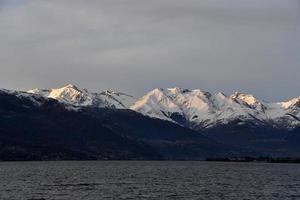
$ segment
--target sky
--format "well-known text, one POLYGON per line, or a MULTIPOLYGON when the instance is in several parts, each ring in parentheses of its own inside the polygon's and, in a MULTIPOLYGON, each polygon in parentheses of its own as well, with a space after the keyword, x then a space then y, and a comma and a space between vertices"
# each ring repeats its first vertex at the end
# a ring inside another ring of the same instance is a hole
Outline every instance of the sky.
POLYGON ((270 101, 284 100, 300 95, 300 0, 180 0, 161 0, 157 1, 139 0, 0 0, 0 88, 24 90, 35 88, 56 88, 71 83, 94 92, 110 89, 128 93, 138 97, 154 88, 178 87, 191 89, 198 88, 212 93, 223 92, 228 95, 236 91, 255 94, 258 98, 270 101))

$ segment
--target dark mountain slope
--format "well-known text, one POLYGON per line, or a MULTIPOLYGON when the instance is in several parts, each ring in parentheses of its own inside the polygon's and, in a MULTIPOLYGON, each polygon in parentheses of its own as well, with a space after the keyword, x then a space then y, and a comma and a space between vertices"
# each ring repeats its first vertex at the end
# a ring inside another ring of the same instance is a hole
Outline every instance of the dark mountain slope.
POLYGON ((266 156, 283 157, 300 157, 300 150, 299 146, 300 142, 300 131, 296 129, 293 131, 289 131, 281 129, 277 129, 267 124, 263 125, 252 124, 251 122, 241 124, 237 121, 224 125, 218 126, 205 130, 204 134, 208 137, 217 141, 230 145, 238 147, 243 147, 259 153, 266 156))
POLYGON ((258 155, 242 148, 235 148, 229 145, 224 145, 202 135, 202 134, 192 130, 167 121, 151 118, 145 116, 130 110, 104 109, 88 109, 88 108, 83 111, 86 115, 92 115, 99 120, 103 124, 111 129, 127 136, 135 140, 143 142, 148 144, 158 152, 162 154, 165 159, 180 159, 187 160, 185 159, 193 160, 202 159, 208 157, 229 156, 258 155))
POLYGON ((0 159, 5 160, 19 160, 68 159, 161 159, 161 156, 150 147, 144 144, 129 139, 113 132, 99 123, 91 117, 81 114, 81 113, 67 110, 56 101, 34 97, 41 106, 36 106, 33 101, 27 98, 18 98, 13 94, 0 93, 0 159))

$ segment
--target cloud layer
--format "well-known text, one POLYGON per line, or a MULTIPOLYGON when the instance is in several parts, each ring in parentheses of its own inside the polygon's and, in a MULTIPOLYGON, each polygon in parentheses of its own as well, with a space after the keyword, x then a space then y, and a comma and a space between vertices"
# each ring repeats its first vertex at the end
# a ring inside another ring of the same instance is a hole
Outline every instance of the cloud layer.
POLYGON ((300 12, 298 0, 232 0, 228 1, 206 0, 167 0, 157 1, 135 0, 71 0, 44 0, 0 0, 0 87, 23 89, 35 87, 57 87, 70 82, 94 91, 112 88, 133 94, 137 96, 155 87, 167 87, 200 88, 213 92, 222 91, 229 93, 238 90, 253 93, 267 100, 275 100, 300 95, 300 89, 298 85, 300 70, 300 12))

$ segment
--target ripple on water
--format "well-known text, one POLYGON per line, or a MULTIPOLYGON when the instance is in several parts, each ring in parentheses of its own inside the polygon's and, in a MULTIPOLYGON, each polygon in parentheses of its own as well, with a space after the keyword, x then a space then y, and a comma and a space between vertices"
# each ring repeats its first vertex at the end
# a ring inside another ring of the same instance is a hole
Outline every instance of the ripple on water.
POLYGON ((102 199, 211 199, 215 200, 220 199, 247 199, 251 200, 266 199, 300 199, 300 166, 292 164, 241 163, 196 162, 181 162, 119 161, 91 161, 65 162, 0 162, 0 200, 17 200, 24 199, 29 200, 58 199, 69 200, 83 199, 87 200, 102 199))

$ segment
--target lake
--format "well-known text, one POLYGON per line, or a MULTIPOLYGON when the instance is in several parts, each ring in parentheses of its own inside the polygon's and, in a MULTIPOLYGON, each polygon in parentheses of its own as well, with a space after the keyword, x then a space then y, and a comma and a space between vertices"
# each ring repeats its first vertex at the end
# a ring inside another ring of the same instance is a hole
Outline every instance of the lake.
POLYGON ((0 162, 0 200, 16 200, 31 199, 40 200, 44 199, 48 200, 74 200, 81 199, 85 200, 106 199, 208 199, 214 200, 223 199, 247 199, 251 200, 266 199, 276 199, 280 200, 295 199, 300 199, 300 165, 296 164, 247 163, 239 163, 176 161, 172 162, 166 161, 55 161, 51 162, 0 162))

